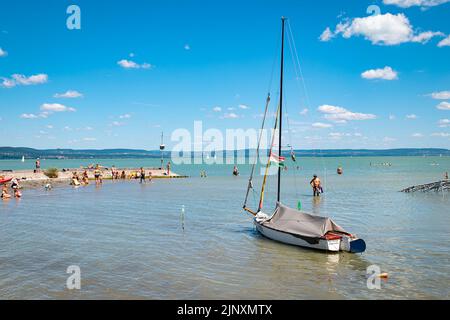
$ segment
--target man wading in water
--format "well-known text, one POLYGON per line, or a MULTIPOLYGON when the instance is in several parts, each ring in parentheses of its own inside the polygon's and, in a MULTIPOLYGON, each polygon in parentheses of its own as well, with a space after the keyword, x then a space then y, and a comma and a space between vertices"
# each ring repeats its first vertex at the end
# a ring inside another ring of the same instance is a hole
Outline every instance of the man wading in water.
POLYGON ((318 175, 314 175, 312 180, 310 182, 311 187, 312 185, 313 191, 313 196, 320 196, 320 193, 323 193, 323 189, 322 188, 320 179, 316 176, 318 175))

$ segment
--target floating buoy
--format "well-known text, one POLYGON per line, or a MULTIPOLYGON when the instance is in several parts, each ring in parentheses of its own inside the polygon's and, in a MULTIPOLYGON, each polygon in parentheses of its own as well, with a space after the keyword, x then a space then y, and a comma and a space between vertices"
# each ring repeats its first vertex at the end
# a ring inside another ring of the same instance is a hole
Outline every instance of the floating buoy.
POLYGON ((379 273, 379 278, 384 279, 388 279, 389 276, 388 273, 381 273, 380 275, 379 273))

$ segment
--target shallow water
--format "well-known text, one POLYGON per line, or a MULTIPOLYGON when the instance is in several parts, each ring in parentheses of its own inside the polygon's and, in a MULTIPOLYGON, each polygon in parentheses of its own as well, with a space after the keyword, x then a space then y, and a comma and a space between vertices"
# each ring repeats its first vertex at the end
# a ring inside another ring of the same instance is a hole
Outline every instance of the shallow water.
MULTIPOLYGON (((296 207, 299 199, 304 210, 333 218, 337 223, 366 240, 368 250, 363 254, 328 254, 281 244, 264 238, 255 231, 250 218, 241 210, 250 166, 240 166, 241 177, 230 176, 232 166, 173 166, 174 171, 192 176, 188 179, 158 180, 141 186, 137 181, 107 182, 97 189, 94 185, 79 188, 63 187, 47 192, 43 190, 25 190, 23 199, 0 202, 0 299, 76 298, 139 299, 312 299, 358 299, 425 298, 449 299, 450 250, 448 246, 450 229, 450 193, 404 194, 397 191, 407 186, 441 179, 444 171, 450 171, 450 157, 388 157, 384 158, 299 158, 299 171, 291 163, 283 181, 282 197, 285 204, 296 207), (366 268, 374 263, 390 276, 387 282, 383 281, 379 290, 368 290, 366 283, 366 268), (66 290, 66 268, 77 264, 81 269, 81 290, 66 290), (312 197, 308 183, 312 173, 318 173, 324 183, 326 193, 319 199, 312 197), (335 172, 337 165, 344 166, 344 175, 338 176, 335 172), (207 170, 208 178, 198 178, 200 170, 207 170), (369 166, 388 161, 392 166, 369 166)), ((129 166, 156 166, 160 160, 115 160, 98 161, 104 165, 129 166)), ((269 178, 265 210, 270 211, 274 201, 275 176, 269 178)), ((60 160, 47 166, 70 167, 89 164, 92 160, 60 160)), ((17 169, 24 164, 17 161, 0 161, 0 169, 17 169)), ((258 198, 251 195, 249 205, 253 207, 258 198)), ((260 186, 259 175, 254 184, 260 186)))

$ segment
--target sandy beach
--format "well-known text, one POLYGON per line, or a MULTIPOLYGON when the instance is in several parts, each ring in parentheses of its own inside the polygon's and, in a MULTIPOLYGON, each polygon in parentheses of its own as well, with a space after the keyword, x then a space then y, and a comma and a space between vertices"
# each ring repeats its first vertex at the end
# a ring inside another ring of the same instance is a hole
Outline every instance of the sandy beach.
MULTIPOLYGON (((77 173, 81 177, 84 171, 87 171, 89 180, 95 180, 94 173, 94 169, 75 168, 65 169, 58 170, 58 178, 50 178, 45 175, 45 170, 40 170, 39 172, 35 172, 35 170, 24 170, 0 171, 0 177, 9 178, 16 178, 19 182, 21 186, 28 188, 42 187, 49 183, 53 186, 70 185, 74 173, 77 173)), ((168 175, 166 169, 156 168, 144 168, 147 180, 150 176, 154 179, 179 178, 186 178, 186 177, 173 172, 168 175)), ((116 168, 120 175, 123 171, 125 172, 126 180, 133 180, 139 177, 140 168, 116 168)), ((103 180, 112 180, 112 173, 111 168, 100 168, 103 180)))

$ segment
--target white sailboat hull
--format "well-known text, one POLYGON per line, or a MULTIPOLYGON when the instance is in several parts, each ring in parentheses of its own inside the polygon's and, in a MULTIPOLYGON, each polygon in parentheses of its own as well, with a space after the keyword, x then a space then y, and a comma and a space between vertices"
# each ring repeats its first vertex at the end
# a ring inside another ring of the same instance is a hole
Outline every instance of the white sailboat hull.
POLYGON ((282 232, 265 226, 258 222, 254 218, 254 223, 258 231, 264 236, 270 239, 287 244, 314 249, 328 251, 332 252, 336 252, 340 251, 341 240, 339 239, 334 240, 318 239, 318 244, 313 244, 309 243, 301 238, 288 233, 282 232))

